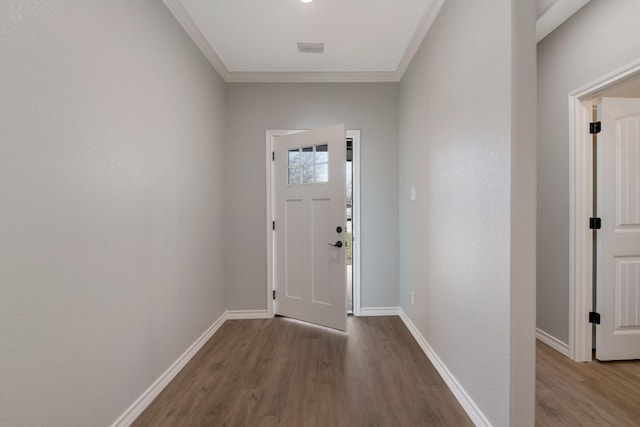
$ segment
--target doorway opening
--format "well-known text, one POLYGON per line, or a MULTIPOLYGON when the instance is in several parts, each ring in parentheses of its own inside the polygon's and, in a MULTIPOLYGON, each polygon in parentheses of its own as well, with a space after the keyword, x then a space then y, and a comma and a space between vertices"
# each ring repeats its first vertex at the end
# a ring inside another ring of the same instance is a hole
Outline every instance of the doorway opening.
MULTIPOLYGON (((346 130, 346 163, 345 167, 346 181, 346 195, 347 202, 345 207, 346 233, 345 244, 347 251, 347 292, 346 299, 347 313, 356 316, 360 315, 360 209, 360 130, 346 130)), ((274 215, 274 172, 272 158, 272 154, 274 147, 274 139, 279 136, 301 132, 305 130, 266 130, 266 208, 267 216, 266 220, 267 240, 267 287, 266 291, 268 316, 273 318, 277 303, 273 298, 273 293, 275 289, 274 264, 275 260, 274 255, 275 250, 274 245, 272 222, 274 215)))
POLYGON ((596 297, 598 290, 595 281, 597 275, 596 266, 596 249, 597 241, 589 224, 594 216, 594 209, 598 204, 597 185, 595 181, 598 177, 594 166, 596 161, 601 162, 595 156, 593 136, 590 132, 590 124, 593 120, 594 108, 600 98, 607 97, 625 97, 640 98, 640 61, 637 61, 586 86, 569 94, 570 120, 570 278, 569 284, 570 294, 569 333, 568 356, 575 361, 591 361, 595 342, 593 338, 593 326, 590 322, 591 313, 597 313, 598 302, 596 297))
POLYGON ((353 220, 352 216, 353 212, 353 138, 346 138, 346 228, 346 252, 347 290, 347 314, 353 314, 353 220))

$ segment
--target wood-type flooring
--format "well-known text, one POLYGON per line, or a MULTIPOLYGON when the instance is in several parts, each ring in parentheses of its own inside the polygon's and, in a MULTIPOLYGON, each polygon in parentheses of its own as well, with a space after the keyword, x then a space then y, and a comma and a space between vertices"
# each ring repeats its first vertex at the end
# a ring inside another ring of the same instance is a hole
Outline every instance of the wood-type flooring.
POLYGON ((536 387, 536 426, 545 427, 607 427, 640 427, 640 361, 594 362, 577 363, 538 341, 537 346, 536 387))
POLYGON ((348 334, 284 318, 227 321, 135 422, 133 426, 332 426, 469 426, 473 425, 461 407, 398 316, 386 317, 349 317, 348 334))

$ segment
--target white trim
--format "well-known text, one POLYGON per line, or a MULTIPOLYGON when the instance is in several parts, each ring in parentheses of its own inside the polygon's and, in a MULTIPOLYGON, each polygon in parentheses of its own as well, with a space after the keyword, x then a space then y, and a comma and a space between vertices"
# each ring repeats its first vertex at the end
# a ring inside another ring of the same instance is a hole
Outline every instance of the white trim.
POLYGON ((593 178, 592 163, 593 156, 588 134, 586 130, 590 121, 590 108, 585 105, 588 101, 584 101, 570 97, 569 127, 570 133, 570 242, 569 249, 570 255, 569 296, 569 341, 568 354, 574 361, 587 361, 591 359, 591 326, 588 322, 588 313, 592 307, 592 232, 587 226, 588 220, 592 215, 592 182, 593 178))
POLYGON ((407 69, 410 63, 438 14, 445 0, 430 0, 403 55, 395 71, 343 72, 239 72, 229 71, 215 51, 209 43, 179 0, 163 0, 165 4, 205 56, 218 72, 225 82, 231 83, 250 82, 276 82, 280 83, 301 82, 399 82, 407 69))
POLYGON ((537 20, 536 25, 536 42, 540 41, 563 23, 589 2, 591 0, 558 0, 552 7, 537 20))
POLYGON ((240 320, 257 319, 266 319, 272 317, 268 312, 268 310, 228 310, 226 313, 226 320, 235 320, 242 319, 240 320))
POLYGON ((211 46, 182 4, 179 0, 162 0, 166 6, 174 16, 197 46, 223 79, 227 82, 230 77, 230 73, 220 58, 211 46))
POLYGON ((129 427, 136 419, 153 401, 160 393, 174 378, 223 324, 227 318, 227 312, 225 312, 162 374, 112 425, 112 427, 129 427))
POLYGON ((389 71, 387 72, 229 72, 225 81, 231 83, 252 83, 256 82, 265 83, 299 83, 322 82, 342 83, 359 82, 397 82, 396 72, 389 71))
POLYGON ((424 39, 440 11, 443 5, 445 0, 431 0, 427 6, 413 35, 398 65, 395 75, 395 81, 400 81, 405 73, 424 39))
POLYGON ((569 356, 568 344, 567 344, 553 336, 542 330, 536 327, 536 338, 542 342, 565 356, 569 356))
POLYGON ((591 100, 599 96, 602 91, 635 75, 640 72, 640 61, 636 61, 569 94, 570 166, 570 278, 569 357, 576 361, 590 361, 592 348, 592 327, 588 322, 587 313, 592 309, 592 245, 591 230, 585 226, 592 211, 592 158, 590 136, 586 130, 591 118, 591 100))
MULTIPOLYGON (((265 179, 266 187, 266 209, 267 215, 266 219, 267 263, 267 317, 273 317, 278 303, 273 301, 272 294, 274 287, 274 276, 273 261, 274 246, 272 223, 275 213, 272 199, 273 195, 272 190, 274 184, 272 155, 273 151, 273 141, 275 137, 304 131, 305 130, 266 130, 266 169, 266 175, 265 179)), ((352 284, 353 306, 353 315, 360 316, 360 282, 361 274, 360 251, 360 167, 360 130, 346 130, 346 137, 353 139, 352 149, 353 153, 352 163, 353 171, 353 210, 352 215, 354 227, 352 231, 355 240, 352 248, 353 266, 353 280, 352 284)))
POLYGON ((640 76, 640 59, 639 59, 584 86, 570 93, 570 96, 581 98, 589 97, 594 98, 600 95, 605 90, 628 79, 640 76))
POLYGON ((490 427, 491 423, 489 421, 472 399, 442 361, 433 350, 426 340, 404 311, 399 307, 399 315, 413 336, 416 341, 440 375, 446 384, 472 421, 475 426, 485 427, 490 427))
POLYGON ((370 316, 396 316, 400 315, 400 307, 361 307, 359 316, 363 317, 370 316))
POLYGON ((361 247, 360 243, 361 239, 361 175, 360 138, 360 130, 346 130, 347 138, 352 138, 352 169, 353 179, 352 183, 353 187, 352 214, 352 236, 353 240, 352 247, 352 284, 353 312, 355 316, 361 315, 361 247))
POLYGON ((570 200, 570 266, 569 289, 570 295, 568 356, 575 361, 590 361, 592 349, 592 326, 588 322, 588 313, 592 307, 592 232, 587 225, 592 212, 592 184, 593 180, 591 142, 591 135, 587 132, 588 124, 591 120, 591 101, 596 98, 606 89, 632 77, 640 75, 640 59, 585 86, 570 93, 569 98, 570 200))

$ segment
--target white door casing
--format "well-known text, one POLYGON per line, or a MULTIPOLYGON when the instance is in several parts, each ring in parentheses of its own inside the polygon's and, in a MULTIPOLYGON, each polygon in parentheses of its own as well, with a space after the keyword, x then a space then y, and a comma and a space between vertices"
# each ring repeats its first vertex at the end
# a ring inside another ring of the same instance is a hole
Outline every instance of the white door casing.
POLYGON ((273 187, 275 228, 274 237, 274 286, 277 297, 277 314, 298 319, 346 331, 346 301, 345 188, 346 184, 344 167, 346 160, 345 135, 344 124, 277 137, 274 141, 274 178, 273 187))
POLYGON ((568 355, 572 360, 580 362, 592 360, 592 326, 589 322, 588 312, 592 311, 593 299, 592 278, 593 280, 593 232, 589 227, 589 218, 593 216, 593 169, 592 136, 589 132, 589 124, 592 120, 593 100, 600 97, 604 91, 615 87, 621 83, 640 76, 640 60, 636 60, 569 93, 569 149, 570 153, 569 174, 569 209, 570 213, 569 246, 570 263, 569 276, 569 337, 567 345, 568 355))
POLYGON ((598 110, 603 128, 598 138, 597 191, 598 216, 602 218, 602 227, 597 233, 597 309, 601 317, 601 324, 596 326, 596 359, 604 360, 640 359, 640 99, 626 98, 602 98, 598 110))

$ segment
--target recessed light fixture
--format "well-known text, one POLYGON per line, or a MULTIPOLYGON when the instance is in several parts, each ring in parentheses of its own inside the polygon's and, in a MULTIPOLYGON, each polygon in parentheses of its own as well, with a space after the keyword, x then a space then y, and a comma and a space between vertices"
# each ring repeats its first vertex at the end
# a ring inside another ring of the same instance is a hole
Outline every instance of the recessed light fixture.
POLYGON ((300 2, 305 3, 310 3, 314 1, 315 0, 299 0, 300 2))

